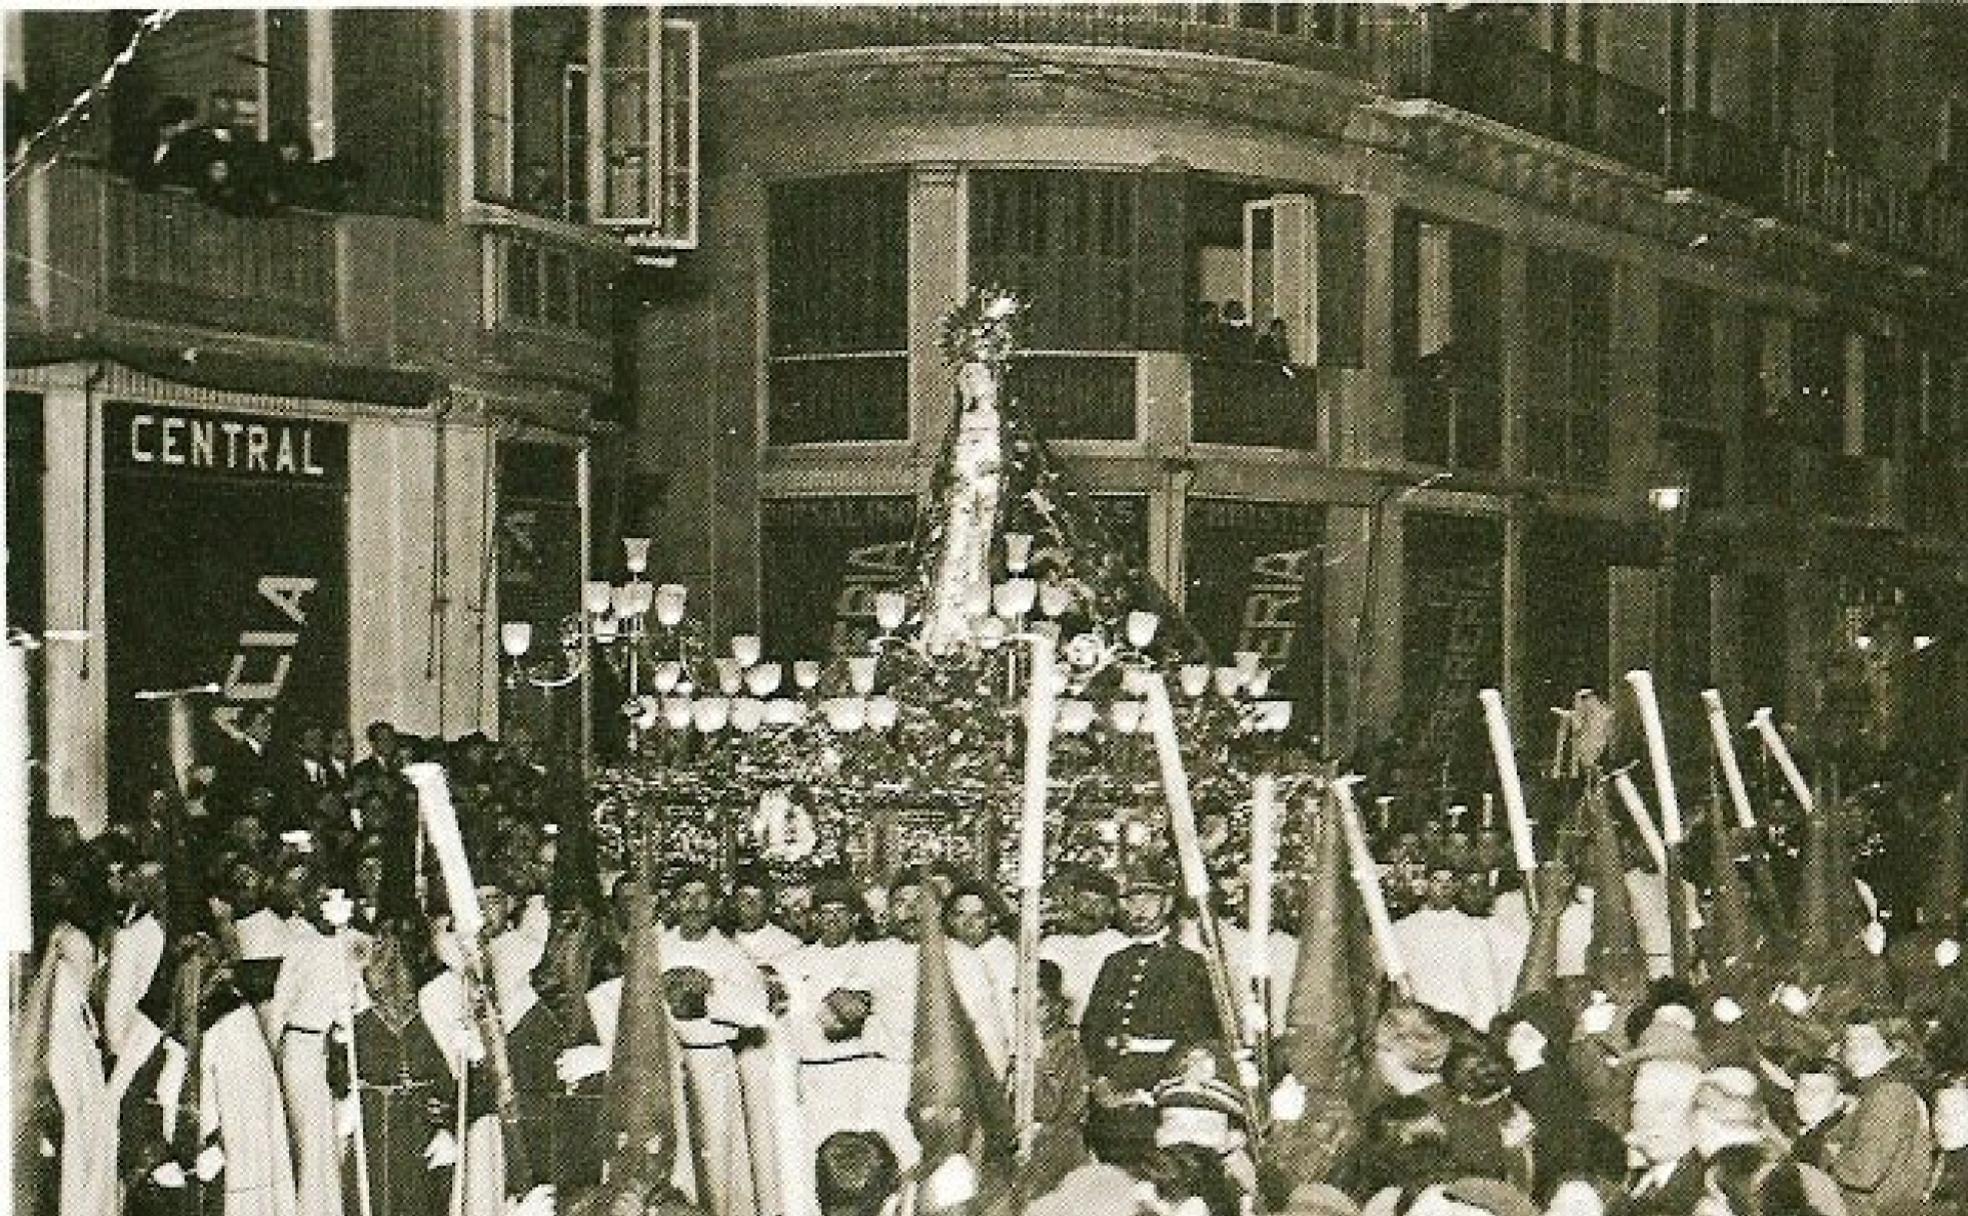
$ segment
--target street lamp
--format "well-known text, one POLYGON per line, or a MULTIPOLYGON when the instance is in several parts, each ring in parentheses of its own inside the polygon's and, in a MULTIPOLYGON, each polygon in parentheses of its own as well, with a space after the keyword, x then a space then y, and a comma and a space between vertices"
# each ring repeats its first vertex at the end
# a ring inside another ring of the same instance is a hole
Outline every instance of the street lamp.
MULTIPOLYGON (((1664 694, 1671 701, 1679 691, 1683 676, 1675 631, 1676 592, 1679 580, 1679 536, 1692 496, 1684 478, 1672 472, 1658 479, 1646 492, 1659 529, 1661 546, 1656 597, 1655 668, 1662 681, 1664 694)), ((1683 895, 1683 871, 1678 840, 1667 840, 1666 845, 1664 883, 1669 924, 1671 956, 1675 975, 1685 977, 1691 956, 1688 911, 1683 895)))

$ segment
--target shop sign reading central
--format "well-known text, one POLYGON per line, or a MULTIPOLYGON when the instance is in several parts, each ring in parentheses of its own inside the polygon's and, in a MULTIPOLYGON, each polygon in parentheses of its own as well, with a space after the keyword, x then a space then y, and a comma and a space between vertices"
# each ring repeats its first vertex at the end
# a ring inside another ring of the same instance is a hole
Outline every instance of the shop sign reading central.
POLYGON ((108 455, 111 468, 144 471, 205 473, 222 476, 295 480, 325 484, 342 484, 347 478, 347 431, 343 425, 306 419, 213 413, 114 402, 107 407, 108 455))

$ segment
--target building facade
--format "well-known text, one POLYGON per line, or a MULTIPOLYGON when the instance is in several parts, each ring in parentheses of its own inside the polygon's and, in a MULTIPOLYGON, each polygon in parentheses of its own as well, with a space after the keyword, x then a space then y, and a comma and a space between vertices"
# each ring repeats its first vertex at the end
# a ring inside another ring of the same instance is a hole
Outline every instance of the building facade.
POLYGON ((1768 703, 1813 740, 1856 731, 1871 743, 1957 742, 1968 527, 1968 350, 1961 321, 1968 266, 1960 15, 1941 10, 1686 5, 1410 8, 1187 4, 705 9, 704 244, 637 335, 638 461, 663 486, 662 572, 710 591, 723 630, 762 628, 769 653, 791 657, 837 646, 866 626, 872 590, 897 579, 953 412, 954 382, 938 351, 938 321, 972 284, 1016 287, 1034 309, 1012 389, 1074 471, 1112 506, 1110 525, 1222 652, 1255 648, 1288 675, 1305 720, 1333 752, 1396 738, 1434 764, 1482 684, 1503 686, 1534 747, 1548 744, 1545 708, 1649 664, 1678 695, 1717 684, 1740 713, 1768 703), (1648 491, 1666 483, 1691 489, 1686 517, 1657 517, 1648 491))
POLYGON ((156 726, 138 691, 212 684, 213 743, 271 709, 275 733, 387 720, 418 736, 510 733, 542 710, 501 678, 500 623, 528 620, 547 650, 579 608, 588 537, 600 520, 616 536, 633 490, 617 459, 626 425, 619 335, 695 232, 695 28, 652 7, 616 10, 196 10, 143 30, 135 13, 9 13, 9 143, 56 122, 10 174, 7 215, 7 625, 45 638, 37 670, 50 806, 92 827, 114 812, 156 726), (342 184, 334 200, 272 206, 230 190, 288 141, 342 184), (193 116, 207 160, 228 160, 229 181, 148 181, 160 121, 175 105, 193 116), (113 83, 56 120, 136 40, 113 83))

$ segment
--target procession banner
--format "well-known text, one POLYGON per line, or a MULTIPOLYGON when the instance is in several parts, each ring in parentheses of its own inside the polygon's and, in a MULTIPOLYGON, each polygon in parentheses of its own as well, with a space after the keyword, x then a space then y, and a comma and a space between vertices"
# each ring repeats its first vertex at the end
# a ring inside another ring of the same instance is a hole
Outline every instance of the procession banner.
MULTIPOLYGON (((137 691, 215 683, 222 691, 201 703, 199 755, 221 755, 259 707, 272 709, 277 732, 306 721, 332 726, 346 721, 349 649, 347 525, 348 433, 344 424, 287 416, 237 414, 112 401, 104 407, 104 597, 110 756, 143 755, 148 732, 157 729, 155 711, 133 699, 137 691)), ((112 806, 127 813, 138 766, 111 765, 112 806)))
POLYGON ((839 496, 779 500, 763 503, 761 527, 761 626, 769 656, 785 661, 857 652, 876 632, 875 597, 883 591, 908 588, 916 573, 912 552, 915 526, 915 500, 896 496, 839 496))

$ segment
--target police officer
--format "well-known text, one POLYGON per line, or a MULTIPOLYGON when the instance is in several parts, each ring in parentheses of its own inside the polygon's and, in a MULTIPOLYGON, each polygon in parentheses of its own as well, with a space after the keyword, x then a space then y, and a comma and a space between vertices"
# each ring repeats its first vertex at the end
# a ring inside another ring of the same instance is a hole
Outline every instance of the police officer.
POLYGON ((1104 961, 1088 996, 1080 1031, 1092 1080, 1090 1119, 1111 1142, 1134 1145, 1144 1152, 1152 1146, 1157 1118, 1154 1090, 1158 1083, 1178 1074, 1189 1051, 1199 1047, 1220 1053, 1222 1039, 1205 962, 1200 955, 1182 946, 1170 931, 1174 894, 1168 863, 1160 859, 1143 859, 1126 877, 1120 917, 1130 942, 1104 961))

